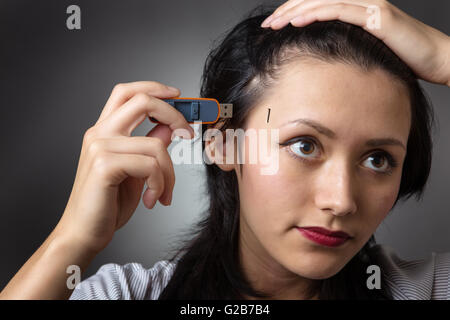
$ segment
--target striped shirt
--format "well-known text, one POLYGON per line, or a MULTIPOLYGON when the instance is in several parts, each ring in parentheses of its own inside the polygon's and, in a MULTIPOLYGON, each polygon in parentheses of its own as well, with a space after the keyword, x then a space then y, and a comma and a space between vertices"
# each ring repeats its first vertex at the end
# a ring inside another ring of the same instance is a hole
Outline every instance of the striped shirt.
MULTIPOLYGON (((408 261, 401 259, 392 248, 386 245, 376 244, 370 250, 376 250, 383 281, 382 285, 388 286, 395 300, 450 300, 450 253, 438 253, 432 252, 430 256, 424 259, 408 261)), ((80 299, 92 299, 157 300, 162 291, 168 283, 174 271, 176 263, 165 260, 161 260, 148 269, 138 263, 129 263, 122 265, 111 263, 103 265, 94 275, 82 281, 76 286, 69 299, 73 300, 80 299)))

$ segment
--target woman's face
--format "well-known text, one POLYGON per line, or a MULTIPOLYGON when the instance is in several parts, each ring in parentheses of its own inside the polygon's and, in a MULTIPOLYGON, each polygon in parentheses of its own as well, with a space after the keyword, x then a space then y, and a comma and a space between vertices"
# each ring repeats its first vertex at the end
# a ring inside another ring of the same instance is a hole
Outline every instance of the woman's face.
MULTIPOLYGON (((258 262, 275 271, 288 271, 309 279, 325 279, 338 273, 370 238, 392 207, 398 194, 410 125, 410 105, 406 89, 381 70, 364 72, 356 67, 337 63, 331 64, 313 60, 306 62, 296 61, 284 67, 281 79, 267 91, 247 119, 246 129, 279 129, 279 143, 290 143, 285 146, 279 145, 278 155, 279 167, 276 173, 269 175, 261 175, 262 163, 249 164, 249 142, 246 138, 242 178, 239 173, 239 164, 232 167, 237 171, 240 199, 240 233, 242 250, 247 251, 258 257, 258 262), (332 247, 314 242, 303 235, 296 227, 319 226, 333 231, 341 230, 353 237, 341 245, 332 247), (392 167, 391 158, 398 164, 392 167), (268 107, 271 111, 268 123, 268 107)), ((271 148, 276 148, 277 141, 270 141, 271 148)))

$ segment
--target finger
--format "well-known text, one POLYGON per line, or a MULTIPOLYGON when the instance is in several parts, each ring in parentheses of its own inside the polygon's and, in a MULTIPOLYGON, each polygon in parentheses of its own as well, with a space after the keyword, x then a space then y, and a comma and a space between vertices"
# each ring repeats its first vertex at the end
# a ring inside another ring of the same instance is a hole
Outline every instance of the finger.
MULTIPOLYGON (((280 16, 276 19, 272 21, 270 27, 275 30, 280 29, 287 25, 291 21, 296 18, 303 15, 307 12, 309 12, 316 8, 323 7, 334 7, 336 13, 340 13, 340 10, 345 9, 345 5, 358 5, 366 8, 371 4, 364 2, 359 1, 339 0, 330 0, 326 1, 322 0, 306 0, 293 7, 286 11, 280 16)), ((295 22, 302 19, 298 18, 295 22)))
POLYGON ((172 200, 175 181, 176 180, 172 161, 167 151, 167 148, 170 144, 172 140, 171 138, 172 132, 168 126, 163 124, 158 124, 145 135, 148 137, 152 137, 160 139, 163 143, 165 147, 164 151, 166 152, 169 157, 169 174, 168 185, 169 192, 167 193, 165 192, 162 198, 164 202, 170 204, 172 200))
POLYGON ((194 132, 182 114, 178 110, 167 103, 157 98, 142 93, 138 93, 130 99, 107 118, 100 124, 100 131, 107 135, 113 136, 116 135, 121 135, 130 136, 133 130, 143 122, 146 117, 153 117, 163 124, 167 124, 172 131, 176 129, 184 129, 191 133, 192 137, 194 137, 194 132))
MULTIPOLYGON (((276 30, 281 28, 288 24, 291 19, 297 16, 306 10, 311 8, 316 7, 323 3, 323 0, 306 0, 298 3, 285 10, 281 13, 274 19, 272 21, 270 27, 276 30)), ((328 5, 331 2, 327 2, 328 5)))
POLYGON ((160 199, 165 203, 168 203, 171 198, 175 182, 175 175, 172 161, 164 143, 163 140, 156 137, 146 137, 136 136, 134 137, 116 137, 108 139, 102 139, 98 142, 102 144, 101 149, 109 153, 132 154, 137 154, 144 155, 156 158, 163 174, 164 180, 164 191, 160 199))
POLYGON ((147 183, 148 188, 145 192, 144 203, 148 208, 152 208, 161 196, 164 190, 164 179, 162 171, 156 158, 138 154, 125 154, 104 152, 95 159, 94 166, 94 172, 96 172, 102 176, 102 180, 109 186, 117 186, 121 183, 128 177, 141 178, 145 178, 147 183))
POLYGON ((136 94, 141 92, 160 98, 170 98, 179 96, 180 92, 177 88, 172 89, 168 86, 156 81, 135 81, 137 82, 123 83, 117 84, 113 89, 111 94, 105 105, 105 106, 97 122, 97 123, 102 121, 106 118, 122 105, 136 94))
POLYGON ((300 16, 298 16, 290 21, 292 25, 297 27, 304 26, 316 21, 323 21, 338 20, 362 27, 367 31, 375 34, 374 29, 372 31, 368 19, 370 15, 367 10, 367 8, 359 5, 341 4, 323 6, 311 9, 305 12, 300 16))
POLYGON ((276 10, 263 21, 262 26, 269 26, 271 22, 272 21, 278 17, 282 15, 288 10, 295 6, 304 1, 305 0, 290 0, 288 1, 287 1, 276 9, 276 10))

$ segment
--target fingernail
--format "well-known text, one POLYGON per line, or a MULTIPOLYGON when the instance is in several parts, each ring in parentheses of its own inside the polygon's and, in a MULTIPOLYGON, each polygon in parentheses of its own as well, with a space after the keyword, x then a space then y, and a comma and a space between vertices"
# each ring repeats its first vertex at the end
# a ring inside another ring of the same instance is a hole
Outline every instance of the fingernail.
POLYGON ((271 24, 269 23, 275 18, 272 15, 268 17, 262 22, 261 27, 267 27, 271 24))
POLYGON ((166 202, 165 206, 167 206, 171 205, 172 199, 172 192, 167 196, 165 197, 164 202, 165 204, 166 202))
POLYGON ((180 90, 174 87, 168 86, 167 86, 167 88, 175 92, 178 92, 180 90))

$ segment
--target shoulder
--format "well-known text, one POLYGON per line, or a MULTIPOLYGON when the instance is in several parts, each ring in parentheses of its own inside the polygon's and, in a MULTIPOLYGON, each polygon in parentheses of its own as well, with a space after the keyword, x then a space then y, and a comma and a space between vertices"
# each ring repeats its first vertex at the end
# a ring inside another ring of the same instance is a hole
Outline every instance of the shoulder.
POLYGON ((116 300, 120 299, 127 300, 156 300, 164 288, 168 283, 175 269, 176 263, 165 260, 161 260, 156 263, 150 268, 145 268, 142 264, 134 262, 121 265, 113 263, 106 264, 100 267, 96 274, 82 281, 76 286, 69 299, 72 300, 82 300, 80 299, 96 300, 101 299, 116 300))
POLYGON ((442 253, 431 252, 431 254, 423 259, 413 260, 405 260, 398 256, 392 247, 382 244, 378 244, 371 247, 377 259, 385 284, 391 291, 395 300, 420 300, 424 299, 439 300, 445 300, 450 299, 450 252, 442 253))

